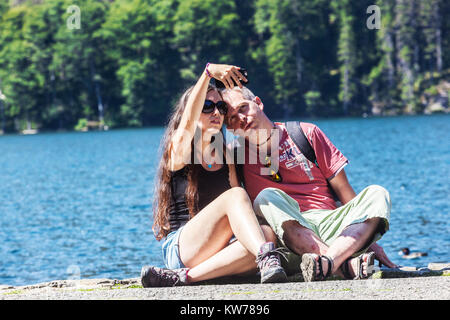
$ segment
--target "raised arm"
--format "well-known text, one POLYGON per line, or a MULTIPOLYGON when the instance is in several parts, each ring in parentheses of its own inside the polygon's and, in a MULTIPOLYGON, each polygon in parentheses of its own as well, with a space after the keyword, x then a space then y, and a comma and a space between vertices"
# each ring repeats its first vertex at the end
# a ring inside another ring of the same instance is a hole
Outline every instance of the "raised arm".
POLYGON ((201 113, 206 96, 210 79, 210 76, 224 83, 224 84, 227 89, 234 85, 232 79, 241 86, 242 86, 238 79, 243 77, 238 70, 239 68, 235 66, 220 64, 209 64, 204 70, 193 88, 188 100, 179 125, 171 141, 170 152, 170 163, 169 165, 172 171, 180 169, 184 166, 184 161, 191 152, 191 142, 194 136, 197 123, 201 113))

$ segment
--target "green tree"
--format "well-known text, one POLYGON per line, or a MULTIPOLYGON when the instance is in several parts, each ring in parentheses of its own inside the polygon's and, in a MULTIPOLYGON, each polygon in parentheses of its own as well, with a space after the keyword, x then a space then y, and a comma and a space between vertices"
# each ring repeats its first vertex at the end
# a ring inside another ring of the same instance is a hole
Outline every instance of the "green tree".
POLYGON ((415 36, 417 25, 417 20, 416 1, 396 0, 395 14, 396 13, 395 19, 397 50, 398 71, 401 76, 400 82, 399 84, 401 88, 401 98, 404 108, 404 112, 409 113, 414 113, 415 109, 414 88, 414 84, 419 66, 418 65, 418 45, 415 41, 415 36))
POLYGON ((9 9, 2 17, 2 27, 0 31, 0 42, 2 45, 0 48, 0 75, 2 90, 7 100, 5 114, 8 119, 21 119, 25 121, 24 123, 7 121, 7 129, 11 130, 14 126, 18 129, 24 129, 26 126, 31 127, 31 122, 35 121, 39 114, 39 103, 42 96, 42 90, 44 79, 42 75, 37 68, 36 62, 37 50, 33 43, 29 43, 26 28, 27 19, 32 13, 32 8, 24 5, 20 5, 9 9))
POLYGON ((369 99, 372 103, 371 113, 378 115, 393 110, 397 107, 398 101, 395 100, 399 93, 396 85, 397 81, 396 56, 395 46, 396 34, 394 26, 395 12, 395 0, 385 0, 376 2, 380 8, 381 12, 381 28, 376 33, 376 50, 378 53, 378 61, 374 64, 364 80, 365 84, 369 87, 370 93, 369 99))
POLYGON ((94 2, 86 0, 78 1, 78 6, 80 10, 80 28, 74 28, 70 26, 70 17, 73 13, 67 10, 72 4, 71 0, 58 1, 58 9, 62 22, 55 35, 54 51, 52 70, 57 76, 58 81, 61 85, 58 89, 59 94, 57 103, 61 105, 63 111, 70 120, 69 127, 73 128, 79 118, 88 118, 96 120, 103 124, 106 104, 104 99, 107 95, 103 89, 111 84, 107 75, 108 61, 103 53, 102 39, 96 36, 106 19, 109 3, 105 1, 94 2))
POLYGON ((128 0, 113 3, 108 13, 106 20, 101 29, 97 34, 105 43, 104 52, 110 60, 115 61, 116 75, 120 85, 120 91, 124 102, 120 107, 115 118, 118 126, 137 126, 161 123, 167 114, 176 93, 180 90, 181 84, 178 56, 170 41, 173 37, 173 13, 176 2, 169 0, 160 1, 152 0, 128 0))
POLYGON ((258 0, 255 4, 255 28, 260 37, 264 39, 264 50, 259 53, 265 57, 274 85, 274 94, 277 102, 281 104, 284 110, 283 117, 287 118, 293 113, 300 114, 307 104, 309 112, 313 114, 320 113, 320 107, 325 106, 317 99, 309 99, 305 100, 304 94, 320 91, 323 84, 329 79, 330 63, 329 51, 325 49, 324 38, 328 40, 329 34, 326 29, 328 24, 326 12, 328 4, 324 1, 316 1, 290 0, 278 1, 258 0), (314 106, 308 103, 311 101, 317 101, 314 106))
POLYGON ((364 113, 389 114, 421 112, 444 87, 441 82, 448 80, 450 58, 449 21, 450 3, 442 0, 379 0, 374 3, 381 8, 381 28, 374 30, 366 27, 367 10, 373 1, 280 0, 224 1, 200 0, 185 1, 177 0, 80 0, 75 3, 71 0, 15 0, 0 2, 0 89, 7 99, 0 107, 3 128, 12 131, 37 126, 43 129, 73 129, 78 123, 87 124, 87 120, 97 120, 112 127, 144 126, 164 123, 172 105, 184 89, 193 83, 208 61, 245 66, 249 72, 250 88, 263 98, 267 112, 273 117, 360 115, 364 113), (74 4, 81 10, 81 28, 69 28, 67 21, 73 13, 66 10, 74 4))
POLYGON ((353 25, 353 21, 354 17, 351 13, 351 0, 344 0, 333 2, 333 6, 339 21, 338 57, 338 61, 340 62, 340 74, 341 78, 340 83, 340 89, 339 98, 343 105, 343 114, 348 115, 350 107, 356 93, 356 86, 355 82, 356 74, 356 61, 355 32, 353 25))
POLYGON ((204 69, 206 63, 209 62, 232 64, 237 64, 244 58, 242 58, 246 51, 241 42, 243 31, 236 28, 239 17, 236 11, 236 6, 235 1, 231 0, 216 1, 212 0, 194 0, 190 1, 177 1, 177 5, 176 12, 173 18, 174 37, 172 42, 177 49, 182 61, 183 67, 181 71, 181 76, 185 83, 192 83, 204 69))

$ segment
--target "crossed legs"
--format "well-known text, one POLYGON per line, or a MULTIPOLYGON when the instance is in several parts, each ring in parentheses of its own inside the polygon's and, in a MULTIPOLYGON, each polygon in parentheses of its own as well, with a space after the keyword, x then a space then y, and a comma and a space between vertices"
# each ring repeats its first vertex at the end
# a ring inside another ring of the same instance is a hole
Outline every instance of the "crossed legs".
MULTIPOLYGON (((390 202, 389 195, 385 189, 379 186, 370 186, 365 189, 347 204, 334 211, 326 210, 313 210, 301 213, 297 202, 281 190, 274 188, 268 188, 261 191, 254 201, 254 207, 255 213, 264 217, 275 232, 283 244, 293 252, 300 256, 306 253, 314 253, 318 255, 327 255, 333 262, 333 268, 332 273, 342 275, 339 268, 346 260, 357 252, 362 251, 367 248, 369 243, 373 241, 379 226, 385 226, 381 233, 387 231, 390 211, 390 202)), ((355 258, 350 261, 349 268, 354 274, 360 270, 354 270, 359 261, 355 258)), ((327 260, 322 259, 323 273, 327 275, 328 267, 327 260)))
MULTIPOLYGON (((345 260, 363 247, 373 236, 380 222, 380 218, 371 218, 362 223, 359 223, 348 226, 333 242, 330 246, 326 244, 311 230, 302 226, 296 221, 292 220, 288 221, 283 224, 284 234, 283 240, 287 247, 292 251, 300 256, 306 253, 314 253, 320 255, 326 255, 334 261, 333 266, 332 274, 342 275, 339 268, 345 260)), ((328 271, 328 264, 323 262, 323 272, 325 275, 328 271)), ((355 261, 351 261, 351 271, 355 261)), ((357 272, 355 269, 353 272, 357 272)))

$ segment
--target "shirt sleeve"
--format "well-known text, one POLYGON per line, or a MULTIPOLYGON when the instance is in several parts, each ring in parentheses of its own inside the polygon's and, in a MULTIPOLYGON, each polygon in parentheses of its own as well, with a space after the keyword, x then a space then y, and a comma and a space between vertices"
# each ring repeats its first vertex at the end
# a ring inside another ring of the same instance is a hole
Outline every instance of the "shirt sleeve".
POLYGON ((334 177, 344 166, 348 164, 348 160, 334 145, 324 133, 323 131, 314 124, 302 123, 301 126, 313 148, 315 152, 317 161, 319 168, 326 179, 328 180, 334 177))

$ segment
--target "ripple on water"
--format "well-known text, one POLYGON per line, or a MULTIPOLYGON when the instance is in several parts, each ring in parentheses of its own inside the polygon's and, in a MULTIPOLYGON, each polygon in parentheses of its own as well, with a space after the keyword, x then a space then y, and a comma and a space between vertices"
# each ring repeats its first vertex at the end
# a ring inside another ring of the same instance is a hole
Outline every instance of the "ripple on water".
MULTIPOLYGON (((40 134, 32 136, 0 136, 0 182, 0 201, 2 207, 0 225, 0 284, 21 285, 68 278, 115 278, 138 277, 142 264, 162 266, 161 243, 155 240, 152 231, 151 209, 153 181, 157 164, 157 151, 163 128, 79 133, 40 134)), ((346 171, 350 182, 357 193, 369 184, 379 184, 390 192, 392 203, 390 229, 380 241, 389 257, 396 263, 406 265, 426 265, 430 262, 450 262, 449 201, 449 183, 450 151, 444 141, 450 141, 449 116, 439 116, 324 120, 312 121, 319 126, 350 161, 346 171), (401 247, 408 247, 413 251, 427 251, 429 256, 411 261, 402 259, 397 253, 401 247)))

